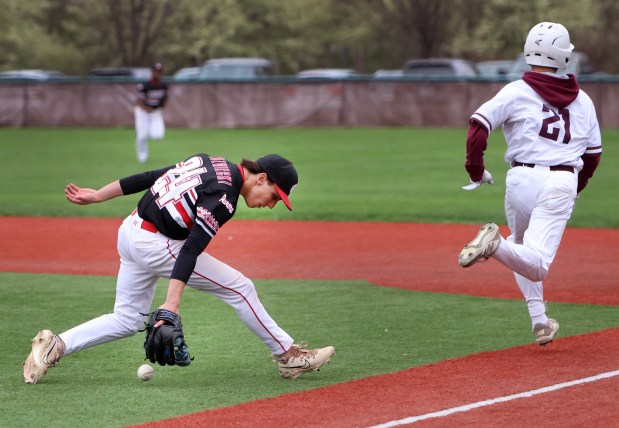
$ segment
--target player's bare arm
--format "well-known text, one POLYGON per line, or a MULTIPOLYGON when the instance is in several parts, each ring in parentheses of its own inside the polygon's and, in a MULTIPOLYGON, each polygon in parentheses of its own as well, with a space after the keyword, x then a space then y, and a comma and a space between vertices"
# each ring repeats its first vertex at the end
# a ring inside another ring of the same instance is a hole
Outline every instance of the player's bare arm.
POLYGON ((70 202, 79 205, 87 205, 95 203, 100 203, 124 195, 118 180, 117 180, 97 190, 88 188, 82 188, 72 183, 68 184, 65 189, 65 196, 70 202))
MULTIPOLYGON (((178 314, 183 292, 186 284, 184 282, 177 279, 170 279, 167 293, 166 300, 163 305, 160 306, 159 309, 165 309, 178 314)), ((165 322, 161 320, 156 323, 154 327, 158 327, 165 322)))
POLYGON ((186 284, 182 281, 177 279, 171 279, 169 283, 168 290, 165 303, 159 308, 166 309, 178 313, 179 308, 183 292, 186 284))

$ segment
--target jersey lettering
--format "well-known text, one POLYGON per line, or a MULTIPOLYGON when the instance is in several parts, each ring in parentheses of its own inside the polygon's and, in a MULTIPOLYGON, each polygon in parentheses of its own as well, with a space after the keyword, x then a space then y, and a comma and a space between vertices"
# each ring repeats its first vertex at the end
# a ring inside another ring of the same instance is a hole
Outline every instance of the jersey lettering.
POLYGON ((551 112, 553 116, 545 118, 542 123, 542 127, 539 133, 540 136, 554 141, 558 141, 560 132, 560 128, 556 127, 551 127, 552 124, 558 122, 562 119, 563 121, 563 125, 564 135, 562 143, 567 145, 571 139, 569 109, 559 109, 558 114, 553 110, 544 104, 542 108, 542 112, 551 112))
POLYGON ((225 159, 221 157, 209 157, 209 158, 214 169, 216 174, 218 183, 227 185, 232 187, 232 180, 230 170, 227 163, 225 159))
POLYGON ((179 203, 186 193, 191 192, 194 194, 193 189, 202 183, 201 175, 208 170, 202 166, 202 159, 198 157, 193 157, 184 162, 180 163, 175 167, 166 172, 163 176, 159 178, 151 188, 152 193, 159 196, 156 201, 161 209, 169 204, 179 203))

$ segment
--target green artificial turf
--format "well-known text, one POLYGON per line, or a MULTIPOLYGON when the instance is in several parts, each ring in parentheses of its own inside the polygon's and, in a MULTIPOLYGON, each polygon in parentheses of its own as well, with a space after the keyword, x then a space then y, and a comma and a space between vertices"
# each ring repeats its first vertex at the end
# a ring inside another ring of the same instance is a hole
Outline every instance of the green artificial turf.
MULTIPOLYGON (((294 161, 300 174, 300 183, 291 197, 295 211, 291 214, 282 205, 273 210, 249 210, 241 201, 235 218, 312 220, 468 223, 478 224, 491 220, 505 225, 503 205, 504 179, 508 167, 503 160, 505 145, 501 132, 492 133, 486 155, 486 166, 494 175, 496 184, 467 192, 460 187, 469 183, 464 169, 466 129, 289 129, 191 130, 169 129, 164 140, 150 142, 151 157, 146 164, 139 164, 135 159, 132 129, 0 129, 0 148, 2 167, 0 171, 0 215, 39 216, 94 216, 123 217, 135 207, 140 195, 127 196, 97 206, 75 207, 64 199, 63 188, 70 181, 82 186, 97 188, 126 175, 172 164, 198 152, 220 155, 236 162, 245 157, 254 159, 270 152, 280 153, 294 161)), ((569 226, 619 228, 619 200, 613 183, 619 182, 619 130, 604 130, 604 153, 601 164, 590 185, 580 197, 569 226)))
MULTIPOLYGON (((486 351, 533 343, 528 314, 522 301, 412 291, 375 286, 361 281, 255 281, 263 303, 273 318, 296 340, 303 340, 314 346, 335 345, 338 355, 320 372, 307 374, 295 381, 280 378, 266 348, 238 319, 232 309, 214 297, 189 289, 183 301, 184 330, 194 360, 188 368, 155 366, 155 376, 149 383, 138 380, 135 369, 143 362, 143 333, 68 356, 37 385, 25 385, 21 379, 22 363, 30 350, 30 339, 43 327, 59 332, 113 310, 115 277, 0 273, 0 308, 7 323, 1 334, 4 345, 0 350, 0 403, 1 425, 15 427, 65 427, 70 426, 113 427, 159 419, 352 380, 486 351)), ((619 326, 619 307, 552 303, 549 314, 561 321, 561 338, 619 326)), ((163 301, 166 286, 160 281, 155 301, 163 301)))

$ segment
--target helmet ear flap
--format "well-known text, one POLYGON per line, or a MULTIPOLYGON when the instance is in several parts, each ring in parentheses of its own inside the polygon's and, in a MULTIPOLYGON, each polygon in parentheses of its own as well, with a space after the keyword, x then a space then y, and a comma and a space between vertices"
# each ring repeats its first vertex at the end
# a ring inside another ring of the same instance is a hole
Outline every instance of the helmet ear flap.
POLYGON ((574 47, 570 42, 569 34, 566 28, 562 24, 547 22, 543 22, 533 27, 528 34, 524 47, 524 54, 526 63, 530 65, 534 65, 559 69, 566 69, 574 47))

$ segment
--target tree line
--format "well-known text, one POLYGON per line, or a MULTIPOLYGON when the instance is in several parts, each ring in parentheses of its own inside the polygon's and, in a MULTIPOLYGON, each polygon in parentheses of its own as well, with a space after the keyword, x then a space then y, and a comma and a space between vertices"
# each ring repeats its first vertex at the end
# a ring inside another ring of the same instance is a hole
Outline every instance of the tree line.
POLYGON ((155 62, 164 62, 167 75, 182 67, 195 66, 210 58, 244 56, 269 58, 277 64, 281 74, 292 74, 302 69, 330 67, 351 68, 369 74, 378 69, 400 69, 407 59, 438 56, 461 57, 475 61, 515 58, 522 50, 527 33, 534 24, 543 21, 559 22, 567 27, 575 48, 588 54, 596 70, 611 73, 619 73, 619 59, 614 54, 619 46, 619 33, 616 29, 619 13, 619 2, 614 0, 379 0, 1 0, 0 29, 0 71, 31 68, 52 69, 75 75, 86 75, 91 68, 109 66, 148 66, 155 62))

